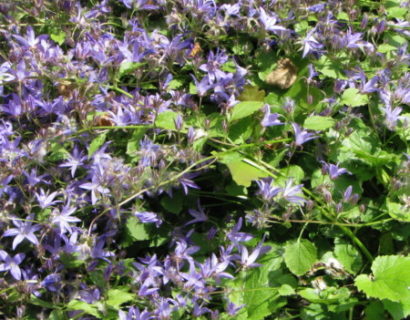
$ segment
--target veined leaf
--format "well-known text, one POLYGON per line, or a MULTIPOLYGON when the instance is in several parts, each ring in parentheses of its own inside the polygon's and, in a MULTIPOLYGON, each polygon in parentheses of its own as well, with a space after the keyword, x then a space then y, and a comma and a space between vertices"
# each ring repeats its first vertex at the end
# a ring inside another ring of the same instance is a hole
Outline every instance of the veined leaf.
POLYGON ((373 275, 371 276, 364 274, 359 275, 355 280, 355 285, 369 297, 381 299, 388 299, 395 302, 405 303, 410 301, 410 257, 396 256, 390 255, 392 256, 380 256, 375 259, 372 265, 372 269, 373 275))
POLYGON ((253 114, 261 109, 263 105, 263 101, 242 101, 244 102, 240 102, 233 107, 230 119, 231 122, 247 117, 253 114))
POLYGON ((284 256, 286 265, 292 273, 298 276, 305 274, 312 266, 316 262, 317 258, 317 250, 314 244, 309 241, 305 239, 298 239, 298 240, 287 243, 285 247, 285 251, 284 256))

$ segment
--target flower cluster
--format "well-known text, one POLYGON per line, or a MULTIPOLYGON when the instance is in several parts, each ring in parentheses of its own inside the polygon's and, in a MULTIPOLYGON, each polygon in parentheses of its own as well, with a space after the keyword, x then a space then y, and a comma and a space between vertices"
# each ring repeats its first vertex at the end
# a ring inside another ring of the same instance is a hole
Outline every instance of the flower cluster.
MULTIPOLYGON (((109 1, 39 0, 23 6, 18 0, 0 4, 0 315, 8 319, 110 319, 247 319, 262 319, 286 305, 288 296, 297 294, 295 276, 302 276, 313 267, 314 260, 303 272, 292 265, 292 259, 276 257, 275 240, 284 243, 292 237, 276 238, 273 224, 307 223, 321 219, 336 225, 375 224, 386 214, 399 221, 408 220, 409 159, 402 158, 409 153, 410 83, 406 3, 378 18, 374 8, 351 7, 347 1, 320 2, 243 0, 239 1, 187 0, 115 0, 109 1), (247 293, 238 298, 240 280, 249 292, 268 286, 273 288, 259 317, 253 313, 258 299, 247 293), (268 277, 270 272, 283 280, 276 282, 268 277), (283 274, 274 267, 287 265, 283 274), (289 67, 280 65, 284 56, 289 67)), ((371 254, 350 229, 342 228, 338 237, 350 239, 367 256, 371 254)), ((327 229, 322 235, 330 242, 320 250, 334 245, 327 229)), ((312 228, 312 235, 322 232, 312 228)), ((307 294, 303 298, 315 303, 307 294)))

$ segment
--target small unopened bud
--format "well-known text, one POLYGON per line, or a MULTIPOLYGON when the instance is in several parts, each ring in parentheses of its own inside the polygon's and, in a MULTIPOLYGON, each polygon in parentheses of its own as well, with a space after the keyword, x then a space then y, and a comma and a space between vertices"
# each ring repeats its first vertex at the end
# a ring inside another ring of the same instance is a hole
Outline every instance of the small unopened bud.
POLYGON ((362 203, 359 207, 360 212, 363 213, 366 211, 366 206, 363 204, 362 203))
POLYGON ((332 200, 332 196, 331 194, 328 190, 324 189, 323 192, 323 194, 325 201, 329 203, 332 202, 333 198, 332 200))
POLYGON ((350 204, 354 205, 358 202, 359 198, 359 195, 357 194, 353 194, 352 197, 351 196, 349 203, 350 201, 350 204))
POLYGON ((362 19, 360 26, 361 29, 365 29, 368 23, 368 15, 365 13, 362 19))
POLYGON ((183 125, 183 119, 181 115, 178 115, 176 119, 174 119, 175 126, 178 131, 180 131, 182 129, 183 125))
POLYGON ((343 210, 343 205, 340 201, 338 204, 337 202, 335 209, 337 214, 341 213, 343 210))
POLYGON ((311 200, 308 200, 306 203, 306 210, 309 211, 313 209, 315 205, 315 202, 311 200))

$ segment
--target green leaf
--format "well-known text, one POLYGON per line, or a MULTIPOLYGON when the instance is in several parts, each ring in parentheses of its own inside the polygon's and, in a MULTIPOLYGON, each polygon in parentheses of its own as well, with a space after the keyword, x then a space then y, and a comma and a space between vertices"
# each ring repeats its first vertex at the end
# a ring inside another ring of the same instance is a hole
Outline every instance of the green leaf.
POLYGON ((404 319, 410 315, 410 301, 402 302, 402 303, 390 301, 391 300, 383 300, 383 304, 385 309, 391 314, 394 320, 399 320, 404 319))
POLYGON ((358 89, 354 88, 348 88, 343 92, 340 103, 348 106, 355 107, 366 105, 369 101, 369 100, 368 96, 360 93, 358 89))
POLYGON ((321 116, 309 116, 304 122, 303 127, 310 130, 325 130, 329 128, 333 127, 336 122, 333 118, 329 117, 321 116))
POLYGON ((388 214, 394 219, 400 221, 409 222, 410 220, 410 212, 409 210, 405 210, 403 205, 397 202, 394 202, 389 199, 386 200, 386 205, 388 210, 388 214))
POLYGON ((91 158, 94 153, 103 145, 106 139, 107 135, 107 133, 106 132, 99 135, 91 141, 90 145, 88 149, 88 158, 91 158))
POLYGON ((387 11, 388 18, 404 19, 407 13, 408 13, 408 9, 404 6, 400 7, 401 1, 399 0, 389 0, 384 2, 384 5, 387 11))
POLYGON ((359 251, 353 245, 346 243, 341 243, 335 244, 335 256, 339 262, 343 265, 346 270, 352 274, 355 274, 360 271, 360 269, 362 266, 362 257, 359 251))
POLYGON ((101 315, 97 308, 97 306, 78 300, 71 300, 67 305, 67 309, 70 310, 80 310, 87 314, 93 315, 94 316, 99 319, 101 319, 101 315))
POLYGON ((122 62, 121 62, 119 70, 119 77, 121 77, 134 71, 146 63, 135 62, 125 61, 124 61, 122 62))
POLYGON ((336 304, 340 305, 341 301, 346 301, 350 296, 350 292, 348 288, 343 288, 329 287, 325 289, 320 291, 316 289, 310 288, 303 289, 297 292, 299 295, 305 299, 313 303, 332 304, 336 304))
POLYGON ((229 137, 232 141, 233 143, 238 144, 244 143, 248 138, 252 137, 255 128, 259 124, 255 120, 255 119, 251 117, 247 117, 239 120, 235 122, 231 125, 229 127, 229 137))
POLYGON ((64 252, 60 254, 60 260, 64 265, 67 269, 77 268, 84 264, 86 262, 83 260, 77 258, 81 255, 78 253, 68 253, 64 252))
POLYGON ((50 154, 47 158, 51 161, 60 161, 66 159, 70 154, 65 148, 62 144, 54 142, 53 141, 50 145, 50 154))
POLYGON ((249 116, 253 114, 261 109, 263 105, 263 101, 243 101, 245 102, 240 102, 233 107, 230 119, 229 119, 231 122, 236 121, 249 116))
POLYGON ((319 60, 316 65, 317 70, 322 74, 330 78, 337 79, 347 79, 347 78, 343 72, 343 64, 338 61, 331 59, 326 55, 322 55, 322 56, 319 60))
POLYGON ((381 302, 376 300, 377 301, 371 301, 367 306, 365 309, 365 311, 366 319, 370 320, 385 319, 385 313, 383 305, 381 302))
POLYGON ((277 184, 278 184, 283 187, 287 184, 286 183, 289 179, 293 179, 293 182, 296 184, 300 183, 303 178, 304 178, 305 174, 303 170, 300 166, 296 165, 290 165, 280 170, 281 175, 276 179, 277 184))
POLYGON ((317 250, 314 244, 309 241, 305 239, 300 239, 286 243, 284 255, 286 265, 293 274, 300 276, 306 273, 313 265, 317 260, 317 250))
POLYGON ((66 34, 63 30, 59 30, 59 31, 50 35, 51 39, 57 43, 58 45, 62 45, 64 42, 66 38, 66 34))
POLYGON ((110 289, 107 294, 107 299, 106 301, 107 305, 115 309, 119 309, 120 305, 130 301, 135 300, 136 297, 135 294, 130 293, 130 292, 118 289, 110 289))
POLYGON ((174 90, 178 89, 182 87, 184 83, 183 79, 175 78, 169 82, 167 86, 167 90, 174 90))
POLYGON ((182 194, 174 192, 172 198, 167 195, 165 195, 161 198, 160 202, 162 206, 163 207, 168 211, 172 213, 177 214, 181 212, 183 205, 183 199, 182 194))
POLYGON ((264 101, 265 97, 265 91, 263 90, 261 90, 257 87, 246 85, 244 89, 240 95, 238 99, 240 101, 264 101))
POLYGON ((48 320, 63 320, 68 319, 65 316, 63 311, 61 310, 53 310, 50 314, 48 318, 48 320))
MULTIPOLYGON (((264 256, 260 267, 248 270, 242 273, 234 280, 227 281, 226 286, 233 289, 229 295, 230 300, 237 305, 246 304, 246 307, 240 310, 238 315, 235 316, 235 320, 262 320, 269 315, 273 314, 277 310, 286 304, 286 300, 280 296, 279 289, 283 284, 272 284, 270 278, 276 279, 277 274, 282 275, 281 269, 283 258, 281 257, 279 245, 271 244, 276 249, 272 249, 269 253, 264 256)), ((290 293, 291 289, 282 287, 282 293, 290 293)))
POLYGON ((175 125, 175 121, 179 114, 173 111, 164 111, 157 115, 157 116, 155 120, 155 126, 162 129, 172 130, 176 129, 175 125))
POLYGON ((390 255, 392 256, 378 256, 373 262, 371 269, 373 273, 373 277, 365 274, 358 275, 355 280, 355 285, 369 297, 381 299, 388 299, 392 301, 403 303, 410 301, 410 257, 396 256, 390 255))
POLYGON ((235 183, 241 186, 248 187, 250 186, 252 181, 261 178, 269 176, 267 173, 245 162, 241 155, 234 153, 223 156, 220 161, 228 166, 230 172, 235 183))
POLYGON ((40 306, 44 308, 50 309, 54 309, 57 307, 56 304, 41 299, 32 294, 30 297, 29 303, 35 305, 40 306))
POLYGON ((129 217, 126 223, 126 228, 128 232, 129 235, 136 241, 140 241, 149 240, 150 236, 146 229, 145 225, 139 221, 136 217, 129 217))
POLYGON ((139 149, 141 139, 143 138, 148 128, 144 127, 139 127, 141 128, 135 128, 133 131, 131 138, 128 140, 126 154, 132 157, 135 157, 136 153, 139 149))

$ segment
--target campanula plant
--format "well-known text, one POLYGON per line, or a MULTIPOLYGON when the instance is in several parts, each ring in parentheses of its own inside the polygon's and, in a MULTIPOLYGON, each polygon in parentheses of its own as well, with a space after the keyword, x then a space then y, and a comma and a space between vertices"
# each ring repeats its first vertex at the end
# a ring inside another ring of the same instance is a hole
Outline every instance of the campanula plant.
POLYGON ((353 1, 172 0, 40 0, 0 2, 0 319, 104 319, 139 320, 232 319, 245 320, 298 319, 404 319, 410 315, 410 261, 408 257, 410 209, 410 142, 409 2, 396 0, 353 1))

